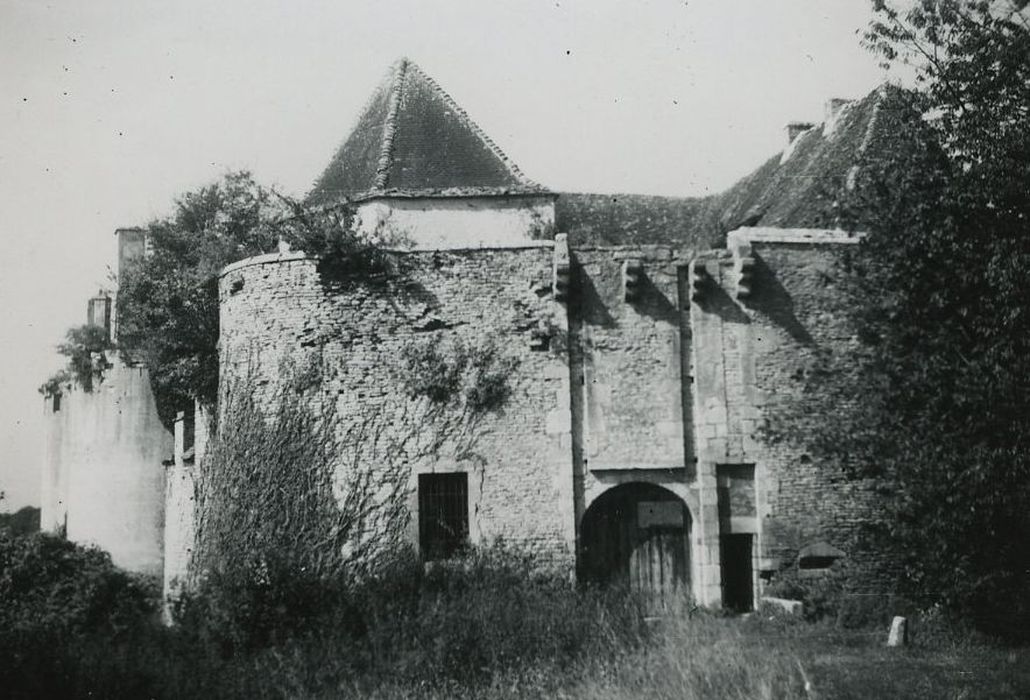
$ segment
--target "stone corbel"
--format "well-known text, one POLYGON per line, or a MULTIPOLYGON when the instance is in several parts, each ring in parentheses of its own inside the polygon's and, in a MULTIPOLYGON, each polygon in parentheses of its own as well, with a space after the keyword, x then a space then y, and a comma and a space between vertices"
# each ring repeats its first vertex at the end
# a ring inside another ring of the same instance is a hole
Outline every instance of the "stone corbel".
POLYGON ((622 276, 624 296, 624 300, 631 303, 641 299, 644 282, 644 271, 642 262, 637 259, 625 259, 622 265, 622 276))
POLYGON ((567 234, 561 233, 555 235, 552 283, 553 296, 556 301, 567 301, 569 289, 571 262, 567 238, 567 234))
POLYGON ((696 303, 701 303, 705 296, 711 281, 711 277, 703 260, 699 259, 694 259, 690 265, 690 278, 691 300, 696 303))
POLYGON ((734 247, 732 251, 734 263, 734 278, 736 282, 736 298, 742 300, 752 297, 754 289, 756 261, 751 246, 747 244, 742 244, 734 247))

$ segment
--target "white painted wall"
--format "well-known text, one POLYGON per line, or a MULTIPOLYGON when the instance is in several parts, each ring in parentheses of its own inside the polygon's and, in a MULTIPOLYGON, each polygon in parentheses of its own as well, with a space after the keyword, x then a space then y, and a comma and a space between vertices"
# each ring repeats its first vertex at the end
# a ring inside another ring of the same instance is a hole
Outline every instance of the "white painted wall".
POLYGON ((438 249, 513 247, 538 244, 540 238, 553 239, 555 219, 554 197, 549 195, 530 196, 383 198, 363 202, 358 206, 356 227, 361 232, 384 242, 389 247, 429 250, 438 249))
POLYGON ((67 518, 67 537, 81 544, 95 545, 109 552, 115 564, 132 571, 161 575, 163 562, 164 494, 165 479, 163 461, 172 457, 172 434, 160 424, 146 371, 138 367, 127 367, 115 358, 115 366, 106 371, 104 380, 89 394, 76 387, 63 395, 59 413, 52 413, 52 402, 48 408, 48 474, 44 479, 43 501, 47 506, 42 525, 45 530, 55 530, 67 518))

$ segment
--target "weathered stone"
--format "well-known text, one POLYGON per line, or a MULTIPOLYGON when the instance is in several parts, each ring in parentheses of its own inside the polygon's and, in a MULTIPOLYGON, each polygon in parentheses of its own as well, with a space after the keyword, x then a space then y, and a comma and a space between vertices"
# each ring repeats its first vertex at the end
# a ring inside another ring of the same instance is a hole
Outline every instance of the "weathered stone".
POLYGON ((906 618, 902 616, 895 616, 892 621, 887 642, 887 647, 893 647, 906 646, 908 642, 908 627, 906 618))
POLYGON ((803 603, 802 601, 766 596, 761 597, 761 603, 777 611, 781 611, 792 616, 800 616, 803 612, 803 603))

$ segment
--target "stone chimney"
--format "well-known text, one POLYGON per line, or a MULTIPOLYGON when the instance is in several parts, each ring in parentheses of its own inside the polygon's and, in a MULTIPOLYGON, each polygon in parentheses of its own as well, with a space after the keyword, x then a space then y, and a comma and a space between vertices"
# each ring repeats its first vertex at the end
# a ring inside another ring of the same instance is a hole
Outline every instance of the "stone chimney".
POLYGON ((118 238, 118 268, 117 273, 119 277, 123 274, 127 263, 145 255, 147 244, 147 233, 145 229, 136 227, 118 228, 114 233, 118 238))
POLYGON ((788 145, 792 144, 799 135, 815 126, 813 123, 807 122, 791 122, 786 125, 787 139, 787 143, 788 145))
POLYGON ((87 324, 93 326, 97 326, 103 328, 109 339, 111 338, 111 323, 112 301, 111 297, 102 290, 88 301, 87 314, 87 324))
POLYGON ((831 98, 825 102, 825 118, 823 130, 826 135, 832 133, 835 128, 838 118, 845 107, 855 102, 853 99, 841 98, 831 98))

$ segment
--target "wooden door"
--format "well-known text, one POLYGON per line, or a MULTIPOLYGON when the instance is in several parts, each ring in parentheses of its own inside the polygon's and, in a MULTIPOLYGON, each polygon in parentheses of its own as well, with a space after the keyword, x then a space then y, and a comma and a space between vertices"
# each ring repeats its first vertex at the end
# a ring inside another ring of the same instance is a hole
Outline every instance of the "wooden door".
POLYGON ((628 484, 614 488, 596 501, 586 513, 581 525, 579 570, 582 580, 626 585, 635 590, 655 594, 658 599, 689 595, 690 566, 689 557, 690 518, 684 503, 668 490, 648 484, 628 484))
POLYGON ((686 551, 687 539, 682 528, 666 527, 652 527, 638 532, 638 540, 630 553, 628 570, 630 585, 636 590, 652 593, 663 597, 677 592, 688 580, 686 551))

